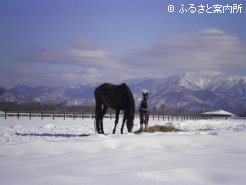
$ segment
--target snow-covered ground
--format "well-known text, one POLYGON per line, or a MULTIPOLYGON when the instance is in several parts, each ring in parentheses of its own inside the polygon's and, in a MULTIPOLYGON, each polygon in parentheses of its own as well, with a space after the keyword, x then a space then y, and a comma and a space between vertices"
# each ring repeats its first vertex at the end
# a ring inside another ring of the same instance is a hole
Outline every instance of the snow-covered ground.
MULTIPOLYGON (((150 120, 150 125, 159 124, 172 124, 186 131, 174 133, 145 133, 139 134, 127 133, 126 128, 123 135, 119 134, 121 123, 118 127, 117 134, 113 135, 111 134, 114 124, 114 120, 105 119, 104 123, 105 130, 108 135, 99 135, 94 133, 94 120, 90 119, 57 119, 46 118, 42 121, 39 117, 30 119, 26 118, 9 118, 5 119, 0 116, 0 185, 6 185, 19 184, 32 185, 46 184, 45 185, 55 184, 116 185, 130 185, 165 184, 165 185, 220 184, 237 185, 246 183, 246 120, 208 120, 186 121, 172 121, 174 122, 150 120)), ((136 118, 134 129, 137 130, 139 126, 136 118)))

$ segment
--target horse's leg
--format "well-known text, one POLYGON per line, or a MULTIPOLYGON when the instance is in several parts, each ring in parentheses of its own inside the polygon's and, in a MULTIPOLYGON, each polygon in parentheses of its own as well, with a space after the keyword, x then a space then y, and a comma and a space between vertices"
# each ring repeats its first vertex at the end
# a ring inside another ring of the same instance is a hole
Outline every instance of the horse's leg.
POLYGON ((140 114, 140 132, 144 131, 143 130, 144 116, 143 114, 140 114))
POLYGON ((96 108, 95 112, 96 122, 96 131, 97 133, 101 133, 102 118, 102 103, 99 98, 96 98, 96 108))
POLYGON ((147 122, 147 115, 144 115, 144 123, 145 127, 144 131, 146 132, 147 122))
POLYGON ((100 128, 100 133, 104 134, 103 123, 103 119, 107 111, 108 107, 104 105, 103 104, 103 109, 101 115, 100 128))
POLYGON ((147 121, 146 123, 147 119, 146 120, 147 116, 145 115, 143 115, 144 119, 143 121, 144 123, 144 132, 146 132, 146 127, 147 121))
POLYGON ((100 114, 98 111, 96 114, 96 125, 95 123, 96 128, 95 129, 97 133, 100 133, 100 127, 101 121, 100 114))
POLYGON ((144 131, 143 130, 143 123, 140 123, 140 132, 144 131))
POLYGON ((146 128, 148 128, 149 115, 147 113, 146 118, 146 128))
POLYGON ((145 129, 145 133, 148 127, 149 115, 144 115, 144 119, 145 129))
POLYGON ((126 113, 124 112, 123 120, 121 130, 121 134, 123 134, 124 125, 126 120, 126 113))
POLYGON ((95 116, 95 123, 96 121, 95 126, 95 130, 98 134, 99 132, 99 124, 100 120, 99 122, 100 116, 100 110, 101 112, 99 104, 96 100, 95 116))
POLYGON ((103 118, 101 116, 99 123, 99 132, 97 133, 101 134, 104 134, 103 127, 103 118))
POLYGON ((119 116, 120 110, 116 109, 116 113, 115 126, 113 130, 113 134, 115 134, 117 125, 119 120, 119 116))
POLYGON ((97 133, 100 134, 101 120, 101 110, 98 109, 98 110, 96 117, 96 121, 97 119, 96 124, 97 133))

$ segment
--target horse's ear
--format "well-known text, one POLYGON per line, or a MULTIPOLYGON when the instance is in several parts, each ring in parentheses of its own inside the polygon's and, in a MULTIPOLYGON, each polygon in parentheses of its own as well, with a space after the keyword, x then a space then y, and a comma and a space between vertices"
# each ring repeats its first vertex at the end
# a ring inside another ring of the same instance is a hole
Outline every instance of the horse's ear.
POLYGON ((122 86, 127 86, 126 83, 122 83, 122 86))

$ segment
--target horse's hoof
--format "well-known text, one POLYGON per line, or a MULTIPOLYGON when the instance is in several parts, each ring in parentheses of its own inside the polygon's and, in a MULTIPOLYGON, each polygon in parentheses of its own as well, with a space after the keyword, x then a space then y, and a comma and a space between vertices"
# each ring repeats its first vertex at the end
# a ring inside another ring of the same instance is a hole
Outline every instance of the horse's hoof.
POLYGON ((105 131, 102 130, 98 131, 98 134, 104 134, 104 132, 105 131))

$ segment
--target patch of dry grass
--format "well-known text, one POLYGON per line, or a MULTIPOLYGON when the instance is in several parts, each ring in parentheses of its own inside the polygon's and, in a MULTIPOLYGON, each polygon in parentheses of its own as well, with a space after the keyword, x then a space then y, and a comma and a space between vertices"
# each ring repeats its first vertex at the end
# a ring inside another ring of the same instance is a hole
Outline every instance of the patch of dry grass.
MULTIPOLYGON (((154 125, 149 127, 148 127, 146 131, 146 132, 150 133, 159 132, 173 132, 184 131, 180 129, 179 129, 172 125, 154 125)), ((140 130, 138 130, 134 133, 140 133, 140 130)))

